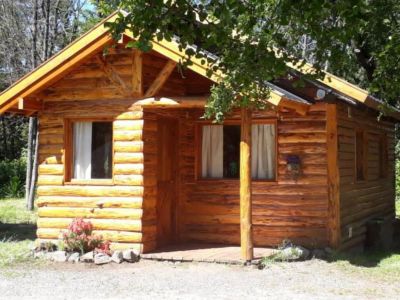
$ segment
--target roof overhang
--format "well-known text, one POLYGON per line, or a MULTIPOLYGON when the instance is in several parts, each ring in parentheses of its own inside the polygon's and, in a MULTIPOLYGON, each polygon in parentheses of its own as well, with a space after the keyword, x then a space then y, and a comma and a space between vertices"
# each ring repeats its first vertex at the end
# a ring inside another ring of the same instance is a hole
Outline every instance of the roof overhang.
MULTIPOLYGON (((22 78, 0 94, 0 115, 6 111, 19 112, 28 116, 43 107, 40 104, 40 99, 24 101, 35 93, 46 88, 61 78, 74 67, 84 62, 87 58, 96 53, 108 45, 114 42, 107 23, 114 22, 118 17, 118 11, 110 15, 88 32, 73 42, 68 46, 22 78)), ((371 96, 366 91, 339 78, 326 72, 326 76, 320 80, 322 83, 357 101, 375 109, 379 109, 382 103, 371 96)), ((274 85, 270 84, 271 89, 270 98, 266 100, 270 105, 291 109, 301 114, 305 114, 308 110, 311 104, 305 100, 274 85)), ((153 50, 178 63, 187 58, 185 51, 180 49, 177 41, 155 40, 152 42, 153 50)), ((192 57, 191 63, 188 68, 201 75, 207 77, 207 66, 199 59, 192 57)), ((223 79, 224 74, 218 71, 213 73, 209 79, 217 83, 223 79)), ((297 68, 300 72, 307 73, 313 72, 313 66, 306 64, 301 68, 297 68)), ((394 110, 388 114, 400 121, 400 111, 394 110)), ((131 39, 134 39, 131 32, 128 29, 123 35, 131 39)))

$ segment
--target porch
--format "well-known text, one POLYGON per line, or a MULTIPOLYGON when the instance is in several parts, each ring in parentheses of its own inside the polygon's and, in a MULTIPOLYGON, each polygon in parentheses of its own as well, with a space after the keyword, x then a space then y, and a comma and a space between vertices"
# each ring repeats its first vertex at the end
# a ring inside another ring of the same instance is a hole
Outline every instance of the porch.
MULTIPOLYGON (((240 246, 235 246, 219 244, 193 243, 187 243, 183 244, 177 244, 160 247, 149 253, 141 254, 142 259, 163 261, 180 262, 204 262, 213 263, 236 264, 243 264, 244 262, 241 255, 240 246)), ((256 264, 264 257, 270 256, 274 254, 276 250, 272 248, 258 247, 254 247, 254 256, 251 263, 256 264)))

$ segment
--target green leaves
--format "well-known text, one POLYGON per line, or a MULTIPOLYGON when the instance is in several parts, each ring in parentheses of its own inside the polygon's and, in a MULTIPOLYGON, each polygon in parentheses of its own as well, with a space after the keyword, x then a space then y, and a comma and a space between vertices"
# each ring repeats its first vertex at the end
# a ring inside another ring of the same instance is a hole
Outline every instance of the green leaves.
POLYGON ((398 97, 400 93, 400 72, 399 68, 400 46, 400 4, 398 0, 373 1, 365 0, 296 0, 250 0, 246 1, 228 0, 176 0, 172 1, 121 0, 117 1, 99 1, 102 10, 109 9, 111 2, 129 12, 129 16, 120 16, 115 24, 110 25, 114 35, 120 34, 127 28, 140 37, 138 43, 129 43, 128 46, 138 47, 144 51, 151 49, 150 40, 155 39, 170 39, 177 36, 179 45, 189 58, 183 62, 183 66, 190 65, 190 57, 195 57, 208 67, 207 76, 211 77, 214 71, 222 71, 226 76, 221 84, 213 88, 210 101, 207 105, 206 116, 221 121, 226 113, 236 106, 249 106, 260 107, 265 105, 270 90, 262 83, 283 77, 288 72, 287 63, 301 64, 305 59, 320 69, 315 73, 307 76, 314 78, 323 75, 322 68, 326 68, 340 76, 366 88, 389 103, 397 105, 398 97), (206 50, 218 56, 220 60, 214 61, 200 50, 206 50), (187 47, 194 44, 201 49, 187 47))

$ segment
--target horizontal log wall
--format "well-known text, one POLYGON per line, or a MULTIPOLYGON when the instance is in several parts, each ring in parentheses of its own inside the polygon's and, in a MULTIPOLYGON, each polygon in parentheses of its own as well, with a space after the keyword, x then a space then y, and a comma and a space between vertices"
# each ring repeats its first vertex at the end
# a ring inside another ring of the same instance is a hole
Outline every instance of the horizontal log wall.
MULTIPOLYGON (((116 46, 105 56, 100 52, 95 54, 64 77, 36 95, 38 99, 43 100, 45 110, 39 114, 40 123, 38 195, 38 229, 37 234, 39 239, 53 240, 58 239, 75 217, 82 217, 91 221, 97 233, 110 240, 114 248, 134 247, 139 250, 149 251, 155 248, 156 242, 155 208, 157 183, 155 169, 156 143, 149 141, 156 135, 157 125, 155 118, 144 120, 142 109, 133 103, 137 100, 126 91, 132 88, 132 79, 133 51, 122 46, 116 46), (65 166, 65 120, 78 118, 109 119, 113 120, 113 181, 105 183, 98 181, 95 185, 88 183, 73 184, 64 182, 65 166), (116 76, 124 82, 115 82, 116 76)), ((209 93, 211 81, 191 71, 175 69, 157 95, 168 96, 180 96, 201 95, 209 93)), ((168 61, 165 57, 154 52, 143 54, 143 91, 147 90, 168 61)))
POLYGON ((142 251, 146 241, 146 235, 156 228, 142 226, 143 208, 144 182, 143 175, 143 144, 142 137, 143 125, 142 112, 139 110, 127 112, 126 105, 120 102, 110 108, 106 101, 90 101, 83 103, 77 101, 71 102, 65 101, 61 103, 46 102, 45 111, 40 114, 40 139, 39 152, 40 160, 37 195, 38 217, 38 226, 37 235, 39 239, 58 239, 74 218, 81 217, 92 222, 96 234, 102 235, 104 239, 110 240, 114 248, 123 247, 132 247, 142 251), (105 185, 64 184, 64 173, 65 169, 64 160, 65 156, 64 133, 64 117, 77 116, 81 117, 96 118, 97 113, 113 119, 114 148, 113 177, 113 183, 105 185), (95 114, 92 108, 96 106, 95 114))
POLYGON ((346 106, 345 104, 338 104, 338 133, 339 155, 340 191, 341 227, 341 246, 343 250, 356 247, 362 247, 365 241, 366 233, 366 225, 367 221, 375 217, 381 217, 393 219, 395 213, 394 202, 395 198, 394 177, 394 158, 395 143, 394 128, 394 122, 382 117, 381 121, 377 121, 378 113, 373 111, 346 106), (357 181, 355 173, 356 164, 355 160, 356 156, 355 151, 355 134, 356 130, 364 130, 365 150, 367 156, 365 164, 366 172, 366 179, 357 181), (380 166, 380 143, 382 135, 386 136, 388 148, 388 158, 386 175, 381 178, 379 170, 380 166))
MULTIPOLYGON (((324 246, 328 244, 327 225, 328 206, 327 183, 326 142, 326 104, 319 104, 311 107, 310 112, 305 116, 301 116, 293 112, 279 112, 278 116, 274 111, 253 114, 255 119, 278 118, 278 177, 276 182, 253 182, 253 223, 254 241, 256 246, 277 246, 286 238, 298 243, 311 246, 324 246), (289 154, 299 155, 302 163, 302 174, 296 181, 287 173, 286 159, 289 154)), ((179 228, 178 232, 183 243, 189 241, 233 244, 238 246, 240 242, 239 213, 239 180, 208 180, 196 179, 195 173, 196 155, 195 129, 202 112, 197 110, 183 111, 173 111, 151 110, 156 113, 179 117, 179 169, 178 204, 179 228)), ((238 119, 240 115, 233 115, 231 119, 238 119)), ((145 120, 147 114, 145 109, 145 120)))

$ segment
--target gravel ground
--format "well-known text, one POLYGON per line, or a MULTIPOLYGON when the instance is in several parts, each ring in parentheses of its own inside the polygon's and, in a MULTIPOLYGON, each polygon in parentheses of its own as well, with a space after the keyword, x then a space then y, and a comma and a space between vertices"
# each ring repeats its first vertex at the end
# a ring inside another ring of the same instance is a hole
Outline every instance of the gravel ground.
POLYGON ((47 265, 18 267, 0 271, 0 299, 241 299, 245 297, 251 299, 311 299, 375 299, 380 298, 395 299, 400 297, 400 281, 377 279, 367 274, 345 270, 336 265, 317 260, 307 262, 271 264, 267 269, 259 270, 252 267, 230 266, 226 265, 185 263, 175 264, 165 262, 143 261, 136 264, 109 265, 99 266, 80 264, 52 263, 47 265))

